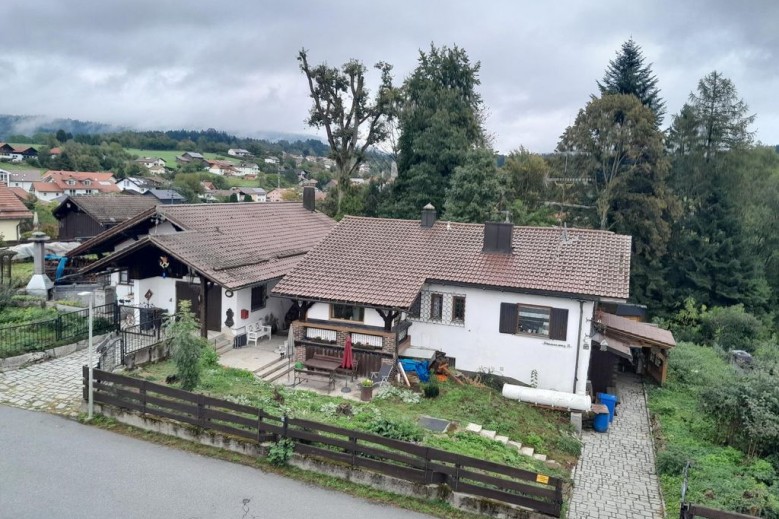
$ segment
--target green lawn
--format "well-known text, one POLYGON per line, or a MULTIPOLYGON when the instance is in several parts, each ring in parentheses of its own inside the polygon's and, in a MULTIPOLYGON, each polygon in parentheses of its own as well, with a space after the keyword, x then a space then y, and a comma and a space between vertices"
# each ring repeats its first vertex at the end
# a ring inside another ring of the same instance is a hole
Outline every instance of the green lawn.
POLYGON ((42 173, 47 170, 44 168, 37 168, 23 162, 19 163, 9 162, 0 162, 0 169, 3 169, 7 171, 11 171, 32 170, 38 171, 42 173))
POLYGON ((15 286, 23 287, 26 286, 32 276, 34 268, 34 265, 32 261, 21 261, 12 263, 12 271, 11 275, 15 286))
MULTIPOLYGON (((567 414, 540 409, 515 401, 505 399, 496 391, 490 388, 444 382, 440 384, 441 395, 434 399, 421 398, 417 403, 402 402, 399 398, 376 399, 369 403, 348 401, 352 405, 353 415, 349 417, 335 414, 335 406, 345 401, 337 396, 320 395, 314 392, 281 388, 283 404, 274 399, 274 388, 278 387, 256 379, 248 371, 218 367, 205 370, 203 378, 196 391, 262 408, 269 413, 280 416, 284 410, 293 416, 363 431, 374 432, 379 421, 395 430, 401 430, 425 444, 443 449, 539 472, 567 478, 580 450, 578 440, 573 439, 567 414), (461 430, 470 422, 482 424, 486 428, 533 447, 564 465, 562 469, 551 469, 542 462, 519 454, 514 449, 471 433, 435 434, 416 425, 421 414, 458 422, 461 430)), ((164 384, 165 377, 176 372, 172 362, 168 361, 147 366, 134 372, 134 376, 164 384)))

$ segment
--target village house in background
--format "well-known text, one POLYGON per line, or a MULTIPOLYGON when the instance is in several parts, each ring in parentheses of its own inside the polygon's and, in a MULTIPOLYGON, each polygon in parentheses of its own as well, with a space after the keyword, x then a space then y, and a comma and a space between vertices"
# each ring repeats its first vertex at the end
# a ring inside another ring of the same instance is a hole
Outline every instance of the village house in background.
POLYGON ((165 160, 161 158, 151 157, 144 157, 134 160, 135 163, 143 166, 148 169, 154 168, 155 166, 164 168, 167 164, 165 160))
POLYGON ((14 188, 21 188, 28 192, 30 192, 33 183, 41 180, 42 176, 38 170, 18 170, 9 172, 9 178, 7 181, 7 186, 14 188))
POLYGON ((164 186, 166 182, 161 179, 158 179, 150 177, 125 177, 125 178, 117 182, 117 186, 124 192, 128 192, 128 191, 136 193, 143 194, 150 189, 158 189, 164 186))
POLYGON ((158 202, 151 198, 118 194, 116 195, 95 195, 67 196, 52 212, 59 223, 59 229, 58 240, 63 241, 82 241, 93 237, 135 216, 156 206, 158 202))
POLYGON ((47 171, 42 177, 40 181, 33 182, 30 191, 39 199, 48 202, 64 195, 77 195, 105 193, 117 193, 122 190, 116 185, 112 172, 51 171, 47 171))
MULTIPOLYGON (((22 232, 21 229, 22 222, 32 220, 33 214, 15 194, 4 183, 0 182, 0 241, 20 241, 22 232)), ((0 179, 4 177, 0 174, 0 179)))
POLYGON ((33 147, 14 147, 7 143, 0 142, 0 160, 7 160, 11 162, 21 162, 25 159, 37 157, 38 153, 37 149, 33 147))
POLYGON ((195 152, 185 152, 181 155, 176 157, 176 162, 181 165, 185 165, 193 163, 200 164, 205 167, 208 164, 205 158, 202 154, 195 152))
POLYGON ((244 149, 234 149, 230 148, 232 149, 228 149, 227 154, 231 156, 240 157, 246 157, 251 156, 250 152, 244 149))
POLYGON ((173 189, 167 188, 151 188, 144 192, 143 196, 152 198, 154 200, 159 204, 168 205, 183 204, 187 202, 187 199, 179 193, 173 189))

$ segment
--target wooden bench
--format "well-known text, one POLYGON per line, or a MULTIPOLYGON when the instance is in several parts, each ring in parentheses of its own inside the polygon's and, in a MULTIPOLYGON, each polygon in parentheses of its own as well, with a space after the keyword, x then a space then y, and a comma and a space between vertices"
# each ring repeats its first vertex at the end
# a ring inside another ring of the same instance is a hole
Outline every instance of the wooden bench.
POLYGON ((310 377, 317 377, 326 379, 331 390, 335 388, 335 371, 324 371, 307 369, 303 368, 304 369, 294 368, 294 374, 293 387, 305 381, 309 381, 310 377))

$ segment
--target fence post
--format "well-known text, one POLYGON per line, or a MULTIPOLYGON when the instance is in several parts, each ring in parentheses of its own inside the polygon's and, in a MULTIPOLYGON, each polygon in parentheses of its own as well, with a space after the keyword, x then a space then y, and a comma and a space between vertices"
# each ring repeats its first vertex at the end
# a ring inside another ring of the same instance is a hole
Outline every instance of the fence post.
POLYGON ((56 318, 55 325, 55 340, 59 342, 62 338, 62 326, 61 315, 56 318))
POLYGON ((88 369, 87 365, 82 365, 82 394, 84 401, 88 401, 89 397, 88 396, 88 369))
POLYGON ((432 472, 430 468, 430 453, 429 455, 430 448, 426 446, 424 456, 424 478, 425 484, 430 484, 432 481, 432 472))
POLYGON ((263 433, 263 410, 258 408, 257 434, 257 443, 260 444, 263 442, 260 439, 263 433))
POLYGON ((352 468, 355 468, 356 464, 357 437, 350 437, 349 439, 351 443, 351 464, 352 468))
POLYGON ((288 427, 288 418, 286 414, 285 413, 282 417, 282 439, 286 439, 287 435, 288 427))
POLYGON ((147 414, 147 381, 143 380, 140 390, 142 408, 143 410, 143 414, 147 414))
POLYGON ((204 399, 204 395, 199 394, 197 400, 197 417, 200 427, 205 428, 206 426, 206 420, 204 412, 204 408, 205 404, 204 399))

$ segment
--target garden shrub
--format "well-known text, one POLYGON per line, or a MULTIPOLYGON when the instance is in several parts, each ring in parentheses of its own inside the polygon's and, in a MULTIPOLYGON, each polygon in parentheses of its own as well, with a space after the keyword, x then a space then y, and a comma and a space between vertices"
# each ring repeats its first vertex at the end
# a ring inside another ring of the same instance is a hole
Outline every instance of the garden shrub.
POLYGON ((726 350, 744 350, 752 353, 756 348, 758 341, 765 336, 764 325, 753 315, 745 311, 742 304, 728 307, 716 307, 701 315, 701 338, 703 342, 718 345, 726 350))
POLYGON ((268 459, 271 464, 278 466, 283 466, 287 464, 294 451, 294 443, 291 439, 281 439, 277 442, 271 445, 268 452, 268 459))
POLYGON ((656 460, 657 471, 660 475, 677 476, 682 475, 686 464, 689 460, 687 455, 683 448, 675 445, 669 445, 666 449, 657 453, 656 460))
POLYGON ((176 315, 176 319, 170 319, 168 326, 168 335, 170 339, 173 360, 176 365, 178 377, 181 381, 181 388, 190 391, 196 387, 200 379, 202 368, 200 358, 204 350, 209 347, 207 340, 196 335, 199 326, 190 310, 191 303, 183 300, 180 304, 180 310, 176 315))
POLYGON ((425 398, 434 398, 438 397, 440 393, 440 389, 438 384, 435 378, 431 378, 430 382, 421 385, 425 398))
POLYGON ((218 366, 219 357, 215 349, 210 347, 205 348, 201 355, 200 359, 201 365, 205 368, 213 368, 218 366))
POLYGON ((368 429, 372 432, 386 438, 414 442, 422 441, 423 434, 420 428, 416 425, 412 423, 400 420, 395 420, 379 417, 369 422, 368 429))

